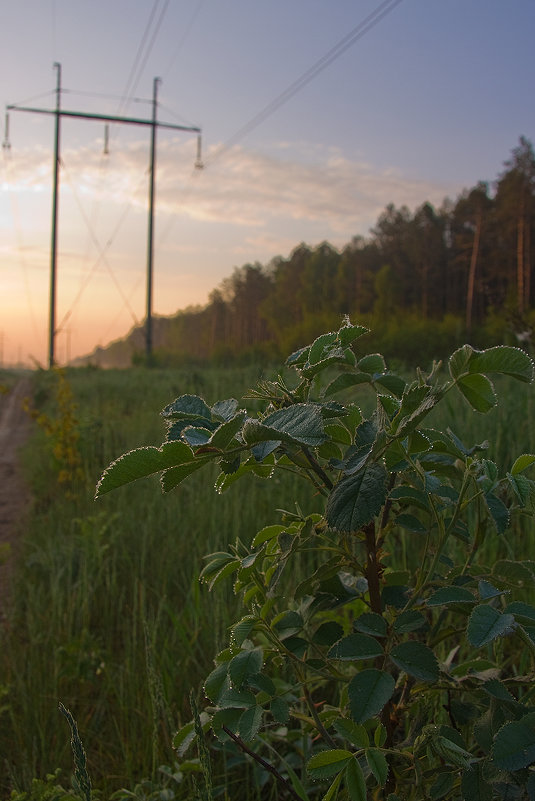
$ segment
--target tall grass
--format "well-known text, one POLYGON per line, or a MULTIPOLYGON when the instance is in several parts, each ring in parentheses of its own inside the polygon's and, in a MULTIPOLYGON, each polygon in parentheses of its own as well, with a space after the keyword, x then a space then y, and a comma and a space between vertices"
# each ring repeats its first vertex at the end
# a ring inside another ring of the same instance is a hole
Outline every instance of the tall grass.
MULTIPOLYGON (((41 430, 36 429, 25 454, 26 470, 34 492, 32 513, 24 538, 8 623, 0 632, 0 691, 5 691, 0 716, 0 796, 5 797, 11 788, 27 788, 34 776, 43 776, 60 766, 68 775, 72 764, 67 727, 58 710, 59 700, 72 711, 84 742, 93 783, 105 793, 154 775, 159 764, 173 765, 174 755, 170 745, 174 729, 191 717, 188 695, 211 669, 213 656, 225 643, 227 626, 238 616, 240 603, 226 584, 210 593, 197 582, 204 555, 240 538, 247 539, 263 525, 277 520, 277 508, 293 508, 296 500, 308 511, 317 501, 292 477, 242 482, 222 497, 215 493, 204 475, 195 474, 175 492, 162 496, 156 478, 136 483, 94 502, 95 482, 109 462, 133 446, 161 443, 163 430, 157 416, 160 409, 178 395, 191 392, 203 395, 209 402, 241 394, 256 383, 259 371, 249 368, 226 370, 216 368, 196 371, 103 371, 87 369, 67 373, 78 407, 80 446, 85 477, 68 494, 57 482, 50 444, 41 430)), ((429 423, 439 429, 451 424, 468 445, 490 438, 489 456, 505 471, 520 452, 535 452, 533 389, 502 381, 497 388, 502 402, 487 416, 474 415, 460 399, 450 399, 429 423)), ((526 537, 533 533, 525 527, 513 532, 506 544, 495 535, 488 538, 485 557, 491 559, 508 549, 519 559, 529 555, 526 537)), ((35 376, 34 393, 38 407, 54 413, 54 375, 42 373, 35 376)))
MULTIPOLYGON (((35 496, 32 514, 24 539, 8 627, 1 632, 0 683, 7 691, 0 734, 2 796, 11 787, 27 787, 34 776, 41 776, 58 767, 70 771, 71 757, 65 724, 58 712, 58 700, 73 712, 82 734, 94 783, 107 792, 153 774, 158 764, 172 764, 171 736, 177 727, 191 717, 188 694, 211 669, 213 656, 224 645, 227 625, 238 615, 239 603, 228 586, 210 593, 197 582, 203 555, 256 532, 259 527, 277 519, 276 507, 294 508, 295 499, 306 500, 308 490, 292 481, 279 482, 251 481, 240 490, 218 496, 203 476, 194 475, 181 489, 163 497, 156 479, 141 482, 94 502, 95 483, 108 463, 129 448, 162 441, 163 429, 157 412, 178 394, 197 391, 212 403, 256 384, 257 370, 209 370, 194 374, 136 370, 120 372, 74 371, 68 375, 78 406, 80 441, 85 479, 67 492, 57 483, 47 435, 37 428, 25 454, 26 468, 35 496)), ((54 376, 42 373, 35 378, 35 399, 41 408, 53 414, 54 376)))

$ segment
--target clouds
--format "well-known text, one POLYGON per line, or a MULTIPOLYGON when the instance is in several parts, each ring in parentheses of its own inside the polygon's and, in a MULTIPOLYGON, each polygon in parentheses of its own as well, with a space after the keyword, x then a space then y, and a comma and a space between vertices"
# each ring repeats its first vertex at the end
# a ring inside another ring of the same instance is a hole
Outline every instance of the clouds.
MULTIPOLYGON (((335 148, 307 142, 281 142, 263 150, 237 146, 226 150, 213 146, 207 149, 205 170, 195 171, 196 139, 161 135, 157 150, 155 273, 154 312, 169 315, 188 305, 205 302, 211 290, 237 266, 256 261, 266 264, 276 256, 287 256, 301 241, 314 246, 326 240, 336 247, 345 246, 357 233, 366 236, 388 202, 415 208, 427 200, 438 206, 447 194, 455 196, 462 188, 429 181, 394 168, 379 168, 363 160, 357 160, 335 148)), ((144 312, 143 288, 146 256, 149 145, 147 139, 112 139, 109 156, 102 155, 102 142, 98 140, 72 147, 65 136, 60 183, 59 318, 74 308, 70 323, 75 330, 87 332, 72 339, 73 355, 87 351, 90 338, 114 339, 125 334, 129 315, 117 316, 128 295, 140 319, 144 312), (97 314, 98 326, 89 323, 97 314)), ((21 259, 41 274, 42 286, 32 280, 32 301, 37 308, 46 305, 52 174, 52 153, 41 147, 11 152, 1 194, 0 219, 5 232, 3 248, 4 264, 17 275, 22 295, 21 259)))
MULTIPOLYGON (((366 162, 356 161, 331 148, 293 145, 265 152, 253 151, 238 145, 215 158, 218 148, 209 148, 204 171, 193 171, 194 142, 175 139, 160 141, 157 152, 157 213, 188 218, 200 222, 268 231, 271 226, 282 226, 285 231, 294 222, 317 226, 317 240, 348 238, 357 233, 365 234, 385 206, 390 202, 415 208, 426 200, 439 205, 446 195, 457 192, 461 188, 404 174, 396 168, 378 169, 366 162)), ((140 210, 147 207, 148 163, 148 144, 139 141, 123 145, 117 143, 109 156, 103 156, 95 145, 65 151, 61 180, 66 192, 76 192, 79 196, 118 206, 130 204, 140 210)), ((44 189, 51 179, 50 154, 38 147, 11 158, 10 186, 17 190, 44 189)))
MULTIPOLYGON (((312 155, 303 148, 302 155, 294 146, 290 153, 280 150, 269 153, 254 152, 242 147, 235 147, 211 163, 209 151, 206 169, 186 183, 181 197, 172 183, 158 178, 158 199, 167 213, 184 215, 207 222, 262 230, 266 236, 278 227, 287 232, 294 223, 296 230, 305 225, 316 229, 316 241, 327 239, 347 240, 357 233, 365 234, 389 202, 414 208, 426 200, 439 205, 445 196, 461 189, 445 183, 433 183, 414 176, 408 176, 394 168, 380 170, 370 164, 354 161, 333 149, 318 147, 312 155)), ((159 162, 164 175, 170 175, 166 166, 174 160, 172 152, 165 152, 159 162)), ((293 242, 300 241, 297 233, 293 242)))

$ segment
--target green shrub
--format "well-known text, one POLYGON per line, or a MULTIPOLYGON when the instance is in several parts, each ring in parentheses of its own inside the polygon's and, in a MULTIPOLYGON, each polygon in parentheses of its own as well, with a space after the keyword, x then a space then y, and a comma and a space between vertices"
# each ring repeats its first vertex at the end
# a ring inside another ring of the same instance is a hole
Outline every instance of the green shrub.
POLYGON ((220 469, 215 488, 221 494, 247 474, 265 479, 297 472, 323 500, 321 513, 299 508, 279 512, 279 519, 244 540, 208 556, 200 578, 211 588, 228 579, 243 600, 243 615, 232 625, 227 646, 215 658, 215 666, 204 682, 205 709, 175 735, 174 744, 181 757, 196 739, 202 756, 205 737, 218 746, 232 744, 256 767, 260 785, 269 778, 279 785, 279 797, 336 799, 466 799, 534 798, 535 792, 535 708, 534 704, 535 608, 530 602, 535 580, 535 561, 514 556, 507 534, 514 519, 534 516, 535 482, 528 477, 535 455, 519 454, 503 475, 487 454, 488 442, 466 444, 452 429, 431 428, 428 415, 453 396, 460 411, 490 412, 498 400, 488 374, 503 374, 528 384, 533 378, 532 360, 521 350, 503 345, 479 352, 465 344, 448 359, 448 378, 442 377, 438 365, 408 381, 389 371, 381 355, 359 353, 359 338, 367 329, 347 322, 337 332, 325 334, 290 356, 286 364, 297 372, 297 380, 262 381, 251 394, 262 408, 252 416, 232 398, 208 406, 199 395, 182 395, 162 411, 168 432, 163 445, 132 450, 110 465, 98 484, 98 496, 151 473, 160 473, 163 491, 171 491, 196 471, 216 463, 220 469), (367 417, 350 397, 355 387, 366 387, 376 400, 367 417), (322 388, 319 378, 328 371, 330 381, 322 388))

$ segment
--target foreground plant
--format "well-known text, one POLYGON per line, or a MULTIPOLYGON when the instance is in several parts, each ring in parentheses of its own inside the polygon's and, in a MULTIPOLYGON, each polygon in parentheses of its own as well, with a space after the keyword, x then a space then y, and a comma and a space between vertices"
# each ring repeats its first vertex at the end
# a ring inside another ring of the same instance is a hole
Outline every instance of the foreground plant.
POLYGON ((438 366, 408 382, 388 370, 380 354, 360 355, 357 342, 367 329, 345 322, 338 332, 325 334, 287 359, 298 380, 263 381, 251 395, 263 409, 252 416, 232 398, 210 406, 194 394, 180 397, 162 411, 168 433, 163 446, 133 450, 114 462, 102 476, 96 495, 159 471, 164 492, 172 490, 194 472, 215 462, 220 469, 215 488, 222 493, 247 474, 264 478, 290 471, 300 474, 323 499, 323 512, 285 511, 276 523, 256 532, 248 545, 239 540, 226 551, 210 555, 200 577, 210 588, 230 577, 243 597, 244 616, 231 627, 228 647, 215 657, 215 667, 204 683, 207 708, 177 733, 174 744, 180 754, 209 729, 221 741, 234 743, 257 764, 260 778, 272 777, 279 785, 279 798, 316 798, 454 799, 535 798, 535 708, 534 704, 535 608, 527 602, 535 581, 535 560, 514 561, 506 534, 514 515, 534 515, 535 483, 524 473, 535 461, 535 455, 521 454, 503 477, 485 454, 488 443, 466 445, 449 427, 445 432, 426 425, 428 416, 449 394, 457 393, 460 415, 470 408, 484 414, 498 402, 489 375, 503 374, 526 383, 533 379, 532 360, 521 350, 504 346, 478 352, 466 345, 449 357, 449 379, 441 379, 438 366), (358 384, 375 394, 375 411, 366 418, 354 402, 333 400, 349 396, 358 384), (490 539, 496 554, 502 549, 507 556, 485 564, 490 539))

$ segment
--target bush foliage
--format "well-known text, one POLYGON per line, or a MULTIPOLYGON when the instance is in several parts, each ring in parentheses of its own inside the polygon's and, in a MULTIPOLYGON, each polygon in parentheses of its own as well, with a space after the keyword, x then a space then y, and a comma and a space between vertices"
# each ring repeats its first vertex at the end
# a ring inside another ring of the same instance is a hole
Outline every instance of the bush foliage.
POLYGON ((449 357, 447 379, 437 365, 407 381, 387 368, 382 355, 361 353, 359 339, 368 330, 347 320, 338 331, 322 335, 286 360, 298 378, 260 382, 251 394, 261 409, 252 415, 231 398, 209 405, 198 395, 182 395, 162 410, 167 433, 162 446, 133 449, 111 464, 96 487, 99 496, 144 476, 159 472, 165 493, 209 465, 220 466, 215 489, 222 494, 246 475, 265 479, 295 472, 310 484, 311 496, 323 497, 322 513, 299 508, 280 511, 278 520, 256 532, 249 543, 241 539, 208 557, 200 578, 211 588, 229 579, 243 602, 243 613, 231 627, 227 646, 215 656, 214 668, 204 681, 205 707, 175 735, 174 744, 181 758, 197 740, 208 794, 212 791, 205 746, 233 743, 255 768, 260 786, 275 781, 280 799, 404 799, 494 799, 535 797, 535 708, 533 698, 535 611, 530 594, 535 577, 535 561, 515 558, 506 535, 514 519, 534 515, 535 482, 528 477, 535 455, 519 454, 503 475, 487 455, 488 442, 466 444, 452 429, 432 428, 433 414, 443 401, 456 395, 460 414, 489 412, 498 401, 490 375, 503 374, 524 383, 532 382, 533 365, 524 351, 503 345, 478 352, 466 344, 449 357), (375 399, 372 413, 366 416, 352 399, 353 389, 365 386, 375 399), (502 556, 487 563, 485 546, 491 538, 502 556))

